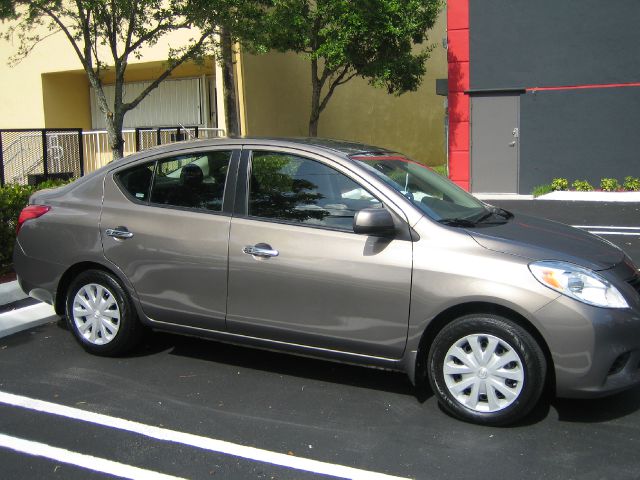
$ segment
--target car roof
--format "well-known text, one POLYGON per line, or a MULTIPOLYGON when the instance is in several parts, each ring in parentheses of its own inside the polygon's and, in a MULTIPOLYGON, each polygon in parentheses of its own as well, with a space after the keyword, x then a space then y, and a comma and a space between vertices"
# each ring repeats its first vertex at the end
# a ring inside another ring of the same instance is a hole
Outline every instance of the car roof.
POLYGON ((152 154, 167 153, 195 147, 200 147, 228 145, 257 145, 281 147, 307 147, 304 149, 329 152, 340 155, 347 158, 354 155, 377 153, 383 154, 392 153, 392 151, 379 147, 351 141, 311 137, 240 137, 234 138, 224 137, 220 138, 189 140, 152 147, 125 157, 117 162, 127 161, 141 158, 152 154))

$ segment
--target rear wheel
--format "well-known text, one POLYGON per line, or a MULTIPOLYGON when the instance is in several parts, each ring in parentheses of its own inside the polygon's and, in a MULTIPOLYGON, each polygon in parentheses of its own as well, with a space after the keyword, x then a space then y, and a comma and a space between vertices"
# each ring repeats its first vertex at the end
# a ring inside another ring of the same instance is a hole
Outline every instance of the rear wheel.
POLYGON ((116 278, 109 273, 99 270, 88 270, 78 275, 71 284, 67 292, 66 303, 66 315, 69 326, 78 342, 90 353, 107 356, 115 356, 123 354, 132 349, 140 339, 142 329, 130 299, 116 278))
POLYGON ((444 327, 433 340, 428 359, 428 370, 430 383, 441 404, 446 411, 457 417, 470 422, 488 425, 503 425, 515 422, 527 415, 539 400, 545 384, 546 362, 541 348, 530 333, 512 321, 496 315, 474 314, 459 318, 444 327))

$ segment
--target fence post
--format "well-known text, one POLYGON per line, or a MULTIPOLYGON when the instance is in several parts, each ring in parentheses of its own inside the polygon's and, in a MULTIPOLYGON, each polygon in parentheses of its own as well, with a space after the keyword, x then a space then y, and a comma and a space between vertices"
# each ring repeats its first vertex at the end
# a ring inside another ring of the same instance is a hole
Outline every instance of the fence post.
POLYGON ((46 128, 41 131, 42 135, 42 139, 43 159, 43 173, 45 180, 48 174, 48 152, 47 145, 46 128))
POLYGON ((83 140, 82 129, 78 129, 78 150, 79 154, 80 170, 80 177, 84 176, 84 149, 83 140))
POLYGON ((140 129, 141 128, 137 127, 135 129, 135 151, 138 152, 140 151, 140 129))
POLYGON ((4 171, 4 159, 3 152, 2 137, 2 133, 0 130, 0 187, 1 187, 5 185, 4 171))
POLYGON ((156 137, 157 145, 161 145, 161 135, 160 128, 158 128, 156 133, 156 137))

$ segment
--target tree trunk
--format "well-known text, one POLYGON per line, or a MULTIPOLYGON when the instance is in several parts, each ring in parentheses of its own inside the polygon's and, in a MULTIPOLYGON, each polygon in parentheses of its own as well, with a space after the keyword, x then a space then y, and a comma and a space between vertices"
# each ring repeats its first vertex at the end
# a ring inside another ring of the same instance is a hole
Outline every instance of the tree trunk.
POLYGON ((107 115, 107 132, 109 140, 109 145, 112 150, 113 160, 123 159, 124 141, 122 133, 123 121, 124 114, 117 113, 114 115, 107 115))
POLYGON ((225 112, 227 131, 227 137, 237 137, 240 133, 235 82, 235 76, 233 66, 233 44, 230 32, 226 27, 221 28, 222 71, 223 75, 225 112))
POLYGON ((317 74, 318 72, 318 64, 317 59, 313 58, 311 62, 312 89, 311 110, 308 129, 308 133, 309 137, 317 137, 318 133, 318 128, 320 113, 320 98, 322 86, 317 74))

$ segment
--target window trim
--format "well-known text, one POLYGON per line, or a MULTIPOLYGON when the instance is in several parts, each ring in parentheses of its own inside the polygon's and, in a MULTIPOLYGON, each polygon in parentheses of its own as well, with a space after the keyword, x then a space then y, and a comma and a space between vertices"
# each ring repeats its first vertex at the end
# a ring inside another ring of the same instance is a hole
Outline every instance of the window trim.
POLYGON ((236 195, 236 188, 238 168, 242 151, 240 145, 229 145, 219 147, 197 148, 170 152, 159 155, 154 155, 128 163, 110 171, 112 179, 118 188, 128 200, 137 205, 151 207, 217 215, 232 216, 236 195), (151 203, 151 192, 160 162, 187 155, 200 156, 217 151, 226 151, 231 152, 223 193, 223 202, 222 209, 218 211, 196 208, 155 203, 151 203), (148 192, 148 201, 142 201, 131 195, 121 182, 118 173, 146 164, 153 164, 153 172, 148 192))
POLYGON ((153 160, 149 161, 144 161, 131 165, 127 165, 128 168, 123 168, 113 172, 112 177, 114 182, 122 193, 131 201, 139 205, 149 205, 149 201, 151 192, 151 188, 153 184, 153 180, 155 179, 155 174, 157 166, 157 161, 153 160), (120 174, 147 164, 153 164, 152 174, 147 193, 147 200, 143 201, 132 195, 124 185, 120 179, 120 174))

